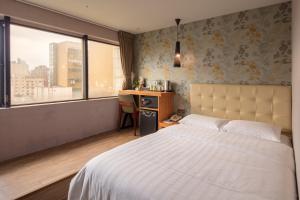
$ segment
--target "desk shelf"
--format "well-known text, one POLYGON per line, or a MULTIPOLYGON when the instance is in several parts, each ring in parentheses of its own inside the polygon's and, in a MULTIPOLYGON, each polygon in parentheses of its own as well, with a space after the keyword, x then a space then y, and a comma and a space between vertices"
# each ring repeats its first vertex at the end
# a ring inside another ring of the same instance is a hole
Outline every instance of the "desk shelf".
POLYGON ((139 109, 142 110, 144 110, 157 111, 158 115, 158 118, 157 125, 164 120, 169 118, 173 113, 174 110, 173 105, 174 105, 173 101, 175 93, 176 92, 163 92, 155 91, 135 90, 122 90, 118 92, 120 93, 118 94, 125 95, 132 95, 139 96, 139 103, 140 101, 140 97, 143 96, 154 96, 158 98, 158 108, 151 108, 143 107, 139 105, 139 109))
POLYGON ((153 108, 143 107, 139 107, 139 110, 146 110, 155 111, 159 111, 159 109, 157 108, 153 108))

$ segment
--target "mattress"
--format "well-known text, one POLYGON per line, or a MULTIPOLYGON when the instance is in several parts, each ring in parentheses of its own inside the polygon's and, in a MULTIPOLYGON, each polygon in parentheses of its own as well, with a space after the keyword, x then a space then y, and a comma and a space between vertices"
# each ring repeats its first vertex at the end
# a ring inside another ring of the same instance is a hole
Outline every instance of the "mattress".
POLYGON ((295 169, 292 148, 284 143, 273 142, 242 135, 227 133, 222 133, 212 130, 207 130, 185 125, 179 124, 158 131, 158 132, 127 143, 104 153, 90 160, 71 181, 69 191, 69 200, 170 200, 213 200, 291 200, 296 199, 295 169))

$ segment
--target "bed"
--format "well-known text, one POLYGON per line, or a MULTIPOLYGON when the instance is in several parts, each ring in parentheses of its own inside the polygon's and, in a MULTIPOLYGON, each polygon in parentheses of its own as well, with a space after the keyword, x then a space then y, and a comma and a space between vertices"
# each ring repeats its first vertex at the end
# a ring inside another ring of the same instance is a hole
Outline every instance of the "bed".
MULTIPOLYGON (((69 190, 69 200, 82 199, 109 200, 184 199, 245 200, 282 200, 297 199, 293 150, 291 146, 285 142, 275 142, 233 133, 220 134, 220 131, 208 128, 202 128, 185 124, 180 124, 162 129, 155 133, 127 143, 102 154, 89 161, 78 173, 71 182, 69 190)), ((193 113, 230 119, 238 119, 267 122, 283 127, 284 132, 288 134, 291 129, 291 88, 280 86, 247 86, 235 85, 191 84, 191 109, 193 113)))

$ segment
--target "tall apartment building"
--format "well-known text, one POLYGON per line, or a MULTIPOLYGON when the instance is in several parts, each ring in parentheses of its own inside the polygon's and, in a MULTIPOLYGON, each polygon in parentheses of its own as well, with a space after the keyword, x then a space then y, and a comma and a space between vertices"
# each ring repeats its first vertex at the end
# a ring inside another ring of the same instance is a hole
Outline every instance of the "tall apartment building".
POLYGON ((82 68, 83 70, 82 63, 82 54, 83 54, 81 46, 83 44, 79 43, 66 41, 67 42, 55 43, 51 43, 49 46, 49 54, 51 74, 50 82, 51 86, 72 87, 74 92, 82 90, 82 68))
POLYGON ((29 67, 26 63, 26 62, 20 59, 17 59, 17 61, 12 61, 11 64, 11 92, 13 96, 17 98, 20 97, 33 97, 34 93, 34 89, 40 87, 44 87, 44 79, 40 77, 31 77, 29 67))
POLYGON ((11 80, 12 88, 12 94, 16 97, 34 97, 35 92, 33 91, 37 88, 43 88, 44 86, 44 80, 40 78, 22 77, 15 77, 11 80))
POLYGON ((39 78, 44 80, 44 87, 48 87, 49 85, 49 69, 48 67, 44 65, 42 65, 35 67, 32 71, 31 69, 30 76, 32 78, 39 78))
POLYGON ((25 61, 19 58, 15 61, 12 61, 11 64, 11 76, 12 78, 17 76, 18 77, 25 76, 29 76, 30 73, 29 68, 29 67, 25 61))
POLYGON ((50 43, 49 46, 49 66, 50 70, 49 81, 50 86, 57 86, 57 68, 57 43, 50 43))

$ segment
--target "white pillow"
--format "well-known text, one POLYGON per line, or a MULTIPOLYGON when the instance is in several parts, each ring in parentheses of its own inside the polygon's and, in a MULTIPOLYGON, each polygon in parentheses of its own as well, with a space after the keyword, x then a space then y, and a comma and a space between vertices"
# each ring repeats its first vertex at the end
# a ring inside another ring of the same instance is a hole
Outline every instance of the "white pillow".
POLYGON ((222 131, 230 133, 247 135, 262 139, 280 142, 281 128, 278 127, 273 125, 261 122, 248 121, 244 120, 233 120, 228 123, 222 127, 222 131))
POLYGON ((205 128, 215 130, 220 130, 220 129, 223 125, 229 121, 224 119, 212 117, 202 115, 194 114, 190 114, 179 121, 180 124, 190 125, 192 126, 196 126, 201 128, 205 128))

